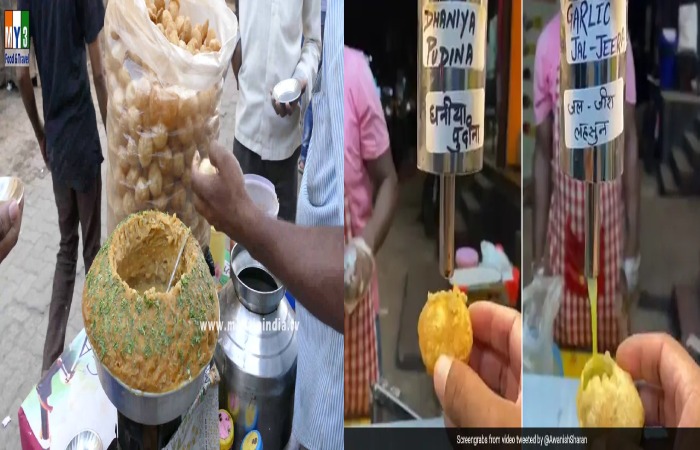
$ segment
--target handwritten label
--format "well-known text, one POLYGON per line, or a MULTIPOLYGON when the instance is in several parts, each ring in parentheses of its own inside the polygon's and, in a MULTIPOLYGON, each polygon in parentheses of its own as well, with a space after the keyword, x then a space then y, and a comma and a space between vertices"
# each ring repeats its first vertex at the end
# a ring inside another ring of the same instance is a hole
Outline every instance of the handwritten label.
POLYGON ((484 111, 485 93, 484 89, 473 89, 473 90, 439 92, 430 92, 426 94, 426 150, 431 153, 461 153, 479 148, 483 145, 484 137, 484 111))
POLYGON ((422 45, 423 65, 430 68, 441 67, 483 70, 485 66, 486 32, 486 9, 481 5, 472 3, 451 1, 449 2, 427 2, 421 13, 421 24, 423 32, 422 45))
POLYGON ((566 22, 564 26, 567 58, 569 64, 604 60, 625 53, 627 46, 627 4, 626 0, 563 0, 561 4, 562 12, 566 22))
POLYGON ((624 80, 621 78, 613 82, 590 88, 564 91, 564 102, 562 106, 564 111, 565 142, 568 149, 581 149, 604 144, 613 140, 623 132, 624 108, 624 80))

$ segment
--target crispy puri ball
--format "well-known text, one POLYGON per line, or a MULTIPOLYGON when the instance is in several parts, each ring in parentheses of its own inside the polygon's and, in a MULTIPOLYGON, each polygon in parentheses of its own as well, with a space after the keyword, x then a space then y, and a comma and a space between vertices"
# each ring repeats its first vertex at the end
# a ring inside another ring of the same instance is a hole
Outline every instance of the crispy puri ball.
POLYGON ((160 196, 162 192, 163 184, 163 179, 159 167, 154 161, 149 167, 148 178, 148 184, 151 194, 152 198, 156 198, 160 196))
POLYGON ((174 191, 175 187, 175 183, 173 177, 169 175, 162 174, 163 192, 166 196, 171 196, 174 191))
POLYGON ((127 111, 127 119, 128 127, 129 131, 132 136, 140 130, 141 126, 141 113, 137 107, 131 106, 127 111))
POLYGON ((138 169, 140 166, 138 149, 138 145, 136 140, 132 138, 128 141, 126 149, 127 153, 126 154, 127 160, 132 168, 138 169))
POLYGON ((146 136, 141 136, 138 146, 138 156, 140 164, 143 169, 147 169, 151 163, 153 156, 154 148, 153 141, 150 137, 146 136))
POLYGON ((173 166, 172 170, 173 172, 173 176, 177 178, 181 178, 185 171, 184 153, 179 152, 173 155, 173 166))
POLYGON ((197 150, 195 145, 190 145, 184 149, 184 158, 185 164, 187 168, 191 167, 196 150, 197 150))
POLYGON ((190 145, 193 141, 193 135, 194 133, 192 121, 190 117, 184 117, 181 121, 176 135, 179 142, 184 146, 190 145))
POLYGON ((118 161, 119 167, 124 174, 128 173, 131 168, 128 157, 128 153, 126 147, 120 146, 118 150, 118 161))
POLYGON ((213 39, 209 42, 208 46, 211 51, 218 52, 221 48, 221 43, 217 40, 219 39, 213 39))
POLYGON ((167 10, 168 10, 173 18, 177 18, 179 14, 179 12, 180 6, 178 1, 176 0, 171 0, 169 1, 167 10))
POLYGON ((134 107, 141 111, 145 109, 149 102, 151 86, 150 82, 145 77, 141 77, 129 83, 126 90, 126 102, 129 107, 134 107))
POLYGON ((121 66, 118 73, 117 77, 122 88, 126 89, 131 81, 131 77, 128 71, 125 67, 121 66))
POLYGON ((177 211, 181 211, 186 203, 186 193, 185 189, 181 186, 176 186, 175 190, 170 201, 171 206, 177 211))
POLYGON ((120 170, 113 171, 114 187, 115 192, 117 193, 120 199, 123 197, 127 190, 126 183, 126 177, 124 173, 120 170))
POLYGON ((125 214, 131 214, 138 211, 137 210, 135 198, 133 192, 129 190, 123 197, 123 210, 125 214))
POLYGON ((577 412, 580 426, 588 428, 641 428, 644 424, 644 411, 641 399, 634 383, 630 375, 617 365, 608 352, 604 355, 594 355, 586 364, 581 375, 581 379, 577 395, 577 412))
POLYGON ((428 299, 421 312, 418 322, 418 331, 419 345, 422 358, 428 373, 432 376, 436 362, 440 355, 447 355, 464 362, 468 362, 473 343, 473 337, 469 311, 466 304, 467 296, 455 287, 452 291, 443 291, 428 294, 428 299))
POLYGON ((158 153, 157 156, 158 163, 162 174, 165 175, 172 175, 173 157, 171 150, 166 148, 165 150, 158 153))
POLYGON ((110 112, 115 116, 119 116, 123 114, 125 105, 125 99, 123 90, 117 86, 111 91, 111 95, 108 103, 110 108, 110 112))
POLYGON ((199 167, 199 172, 208 175, 213 175, 218 173, 218 170, 213 166, 208 158, 205 158, 201 160, 199 167))
POLYGON ((159 197, 152 199, 151 203, 154 209, 161 211, 165 211, 167 207, 168 201, 167 197, 164 195, 159 196, 159 197))
POLYGON ((168 140, 168 133, 166 127, 162 123, 158 123, 153 129, 153 139, 154 149, 157 151, 163 150, 166 145, 168 140))
POLYGON ((176 124, 178 109, 179 97, 174 93, 167 91, 157 84, 152 87, 149 107, 151 111, 157 111, 160 122, 163 123, 168 130, 172 130, 176 124))
POLYGON ((135 199, 137 203, 141 204, 147 202, 150 198, 150 192, 148 182, 144 177, 138 179, 135 190, 135 199))
POLYGON ((126 176, 126 183, 129 188, 134 189, 140 177, 140 171, 136 167, 132 167, 126 176))

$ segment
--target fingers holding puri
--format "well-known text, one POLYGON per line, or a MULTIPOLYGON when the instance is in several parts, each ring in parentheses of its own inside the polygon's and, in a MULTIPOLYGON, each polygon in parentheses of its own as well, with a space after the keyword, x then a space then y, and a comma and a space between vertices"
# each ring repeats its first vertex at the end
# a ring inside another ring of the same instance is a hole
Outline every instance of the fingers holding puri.
POLYGON ((445 413, 448 424, 460 427, 519 427, 521 423, 520 406, 506 400, 495 394, 472 368, 461 362, 441 355, 436 365, 434 383, 436 393, 445 413))
POLYGON ((475 346, 479 346, 482 350, 494 353, 502 360, 507 362, 512 371, 517 375, 516 379, 520 380, 520 370, 522 359, 521 333, 522 329, 520 314, 513 309, 490 302, 474 302, 469 308, 475 342, 475 346))
POLYGON ((700 371, 694 361, 681 345, 676 340, 665 334, 659 333, 650 333, 634 335, 623 341, 618 348, 616 358, 618 365, 630 374, 634 380, 644 380, 652 386, 640 388, 640 395, 642 399, 647 423, 671 426, 681 426, 682 416, 686 405, 690 400, 696 389, 696 385, 700 380, 700 371))

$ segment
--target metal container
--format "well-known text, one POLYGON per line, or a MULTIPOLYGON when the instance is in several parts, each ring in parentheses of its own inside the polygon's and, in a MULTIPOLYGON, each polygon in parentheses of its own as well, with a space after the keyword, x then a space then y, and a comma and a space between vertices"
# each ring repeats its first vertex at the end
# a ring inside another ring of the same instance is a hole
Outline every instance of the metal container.
POLYGON ((624 100, 627 42, 627 0, 613 0, 609 2, 581 2, 573 0, 560 0, 561 11, 560 78, 559 164, 564 173, 577 180, 587 183, 585 198, 586 241, 585 270, 587 278, 595 277, 598 273, 600 220, 599 215, 599 184, 615 180, 622 175, 624 148, 624 100))
POLYGON ((24 191, 24 184, 19 178, 15 177, 0 177, 0 204, 9 201, 14 200, 20 203, 23 197, 24 191))
POLYGON ((455 176, 479 172, 483 165, 485 118, 485 72, 487 24, 487 0, 473 0, 442 2, 419 0, 418 11, 418 124, 417 165, 420 170, 440 176, 440 263, 442 275, 447 278, 451 277, 454 266, 454 236, 455 176))
POLYGON ((285 104, 291 104, 297 101, 301 96, 301 84, 297 79, 291 78, 280 81, 274 87, 272 93, 274 98, 278 103, 285 104))
POLYGON ((149 393, 130 388, 112 374, 99 360, 95 352, 95 359, 98 377, 105 394, 118 411, 132 421, 145 425, 161 425, 172 421, 183 415, 193 404, 203 385, 208 364, 204 366, 198 375, 177 389, 163 393, 149 393))
POLYGON ((215 360, 222 378, 220 389, 221 406, 230 412, 235 423, 235 439, 233 448, 239 448, 244 437, 252 430, 259 431, 265 450, 282 450, 290 438, 293 412, 297 354, 296 337, 296 322, 294 313, 284 298, 285 289, 281 282, 256 260, 240 245, 236 244, 231 253, 231 284, 225 287, 220 300, 222 328, 215 354, 215 360), (249 277, 251 269, 264 277, 249 277))
POLYGON ((84 430, 74 437, 67 446, 66 450, 103 450, 103 445, 101 440, 98 434, 91 430, 84 430))

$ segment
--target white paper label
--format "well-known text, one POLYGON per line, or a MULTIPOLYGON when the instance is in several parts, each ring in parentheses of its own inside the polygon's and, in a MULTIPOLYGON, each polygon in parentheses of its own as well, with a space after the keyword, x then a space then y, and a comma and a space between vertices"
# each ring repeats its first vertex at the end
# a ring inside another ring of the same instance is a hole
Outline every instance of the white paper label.
POLYGON ((627 46, 627 0, 562 0, 561 5, 563 16, 567 21, 564 27, 567 59, 569 64, 604 60, 625 53, 627 46))
POLYGON ((421 14, 421 24, 423 32, 422 50, 424 67, 441 67, 483 70, 485 66, 486 34, 486 9, 481 5, 472 3, 452 1, 442 1, 440 2, 426 2, 421 14))
POLYGON ((591 88, 570 90, 564 91, 564 102, 562 106, 564 110, 565 142, 568 149, 581 149, 604 144, 613 140, 623 132, 624 114, 624 80, 621 78, 613 82, 591 88))
POLYGON ((483 145, 484 137, 484 124, 485 92, 483 88, 463 91, 429 92, 426 96, 425 109, 426 119, 425 142, 427 151, 431 153, 461 153, 479 148, 483 145))

